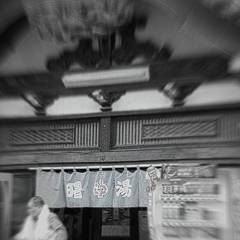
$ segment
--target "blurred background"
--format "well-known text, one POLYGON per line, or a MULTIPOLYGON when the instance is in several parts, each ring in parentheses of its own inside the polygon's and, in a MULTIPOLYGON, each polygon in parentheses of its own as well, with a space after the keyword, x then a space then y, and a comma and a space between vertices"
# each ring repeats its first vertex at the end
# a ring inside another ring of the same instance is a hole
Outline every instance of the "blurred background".
MULTIPOLYGON (((62 167, 83 165, 83 172, 91 165, 118 164, 134 164, 134 170, 138 164, 166 163, 170 165, 182 161, 215 166, 216 174, 213 178, 205 179, 193 174, 189 179, 165 179, 157 183, 162 189, 165 183, 169 193, 161 191, 158 196, 164 196, 160 200, 153 194, 151 200, 162 203, 153 210, 160 215, 151 214, 151 207, 135 206, 131 208, 101 208, 93 207, 79 208, 52 207, 67 227, 70 239, 104 240, 159 239, 239 239, 240 233, 238 229, 240 196, 239 179, 240 114, 239 110, 240 94, 239 74, 240 70, 240 2, 235 0, 52 0, 9 0, 0 2, 0 213, 0 239, 9 239, 20 230, 23 220, 27 216, 26 203, 36 192, 37 175, 35 170, 39 167, 62 167), (174 191, 175 187, 179 189, 184 188, 185 193, 174 191)), ((148 167, 143 166, 145 173, 148 167)))

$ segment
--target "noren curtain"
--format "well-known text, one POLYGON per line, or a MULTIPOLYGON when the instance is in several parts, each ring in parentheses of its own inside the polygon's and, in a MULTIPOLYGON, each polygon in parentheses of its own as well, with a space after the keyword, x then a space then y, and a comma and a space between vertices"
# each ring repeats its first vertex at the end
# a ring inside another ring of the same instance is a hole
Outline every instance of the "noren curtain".
POLYGON ((110 207, 118 208, 129 207, 147 207, 148 203, 148 187, 150 183, 150 179, 148 176, 148 172, 138 169, 130 171, 126 168, 121 172, 114 169, 110 171, 105 171, 101 170, 97 171, 90 171, 88 170, 83 172, 74 170, 69 172, 63 170, 59 172, 53 171, 43 171, 39 170, 37 173, 37 183, 36 194, 42 197, 49 206, 53 208, 58 208, 67 207, 72 208, 76 207, 80 208, 85 207, 97 207, 101 208, 110 207))

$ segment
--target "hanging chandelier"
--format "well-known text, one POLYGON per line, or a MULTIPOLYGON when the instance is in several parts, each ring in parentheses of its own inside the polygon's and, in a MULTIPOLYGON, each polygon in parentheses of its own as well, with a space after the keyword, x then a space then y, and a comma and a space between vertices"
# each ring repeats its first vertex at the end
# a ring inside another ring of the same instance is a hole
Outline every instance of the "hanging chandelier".
POLYGON ((61 41, 69 41, 86 37, 108 35, 115 31, 119 27, 130 20, 133 16, 134 4, 134 0, 22 0, 24 8, 30 23, 33 27, 37 29, 42 38, 61 41))

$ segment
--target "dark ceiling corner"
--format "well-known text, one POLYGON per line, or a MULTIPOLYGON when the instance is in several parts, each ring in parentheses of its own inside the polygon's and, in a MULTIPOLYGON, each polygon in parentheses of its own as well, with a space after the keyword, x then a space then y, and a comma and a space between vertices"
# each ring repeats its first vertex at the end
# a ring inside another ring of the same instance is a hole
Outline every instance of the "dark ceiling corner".
POLYGON ((13 22, 5 28, 5 30, 1 32, 0 37, 0 61, 13 47, 16 41, 17 41, 24 31, 28 29, 29 25, 27 17, 24 15, 23 15, 17 19, 17 20, 13 22))

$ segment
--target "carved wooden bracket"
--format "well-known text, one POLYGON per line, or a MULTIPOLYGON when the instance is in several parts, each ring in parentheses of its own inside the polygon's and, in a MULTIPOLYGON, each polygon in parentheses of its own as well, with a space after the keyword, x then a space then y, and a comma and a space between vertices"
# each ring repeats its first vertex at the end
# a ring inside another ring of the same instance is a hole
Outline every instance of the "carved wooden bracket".
POLYGON ((37 116, 44 116, 46 115, 46 111, 47 107, 48 107, 59 97, 56 95, 38 95, 27 93, 29 94, 22 95, 22 98, 33 107, 37 116))
POLYGON ((119 100, 121 96, 125 94, 125 91, 110 92, 106 90, 100 89, 98 90, 96 90, 89 94, 87 95, 91 98, 101 106, 101 111, 111 111, 112 109, 112 104, 118 100, 119 100))
POLYGON ((166 84, 164 88, 160 90, 166 95, 166 96, 172 100, 172 103, 173 107, 182 106, 183 106, 185 102, 185 98, 191 94, 200 84, 201 83, 193 83, 183 84, 179 84, 175 82, 171 82, 167 84, 166 84))

